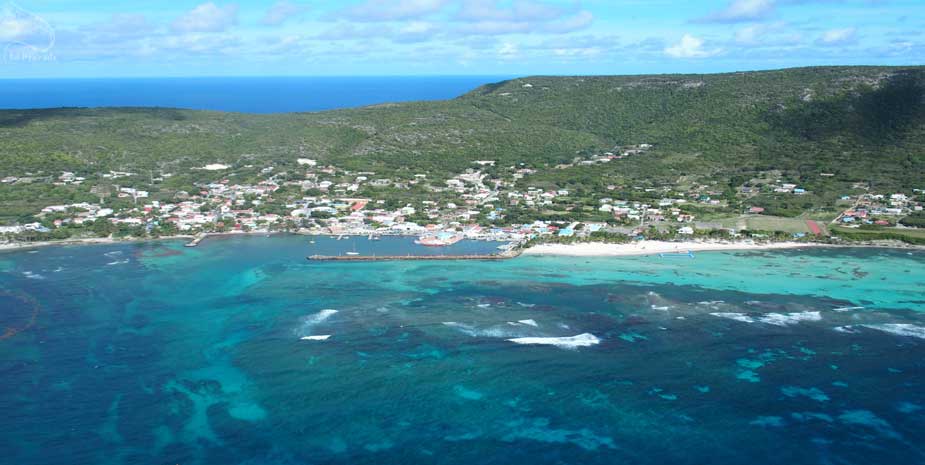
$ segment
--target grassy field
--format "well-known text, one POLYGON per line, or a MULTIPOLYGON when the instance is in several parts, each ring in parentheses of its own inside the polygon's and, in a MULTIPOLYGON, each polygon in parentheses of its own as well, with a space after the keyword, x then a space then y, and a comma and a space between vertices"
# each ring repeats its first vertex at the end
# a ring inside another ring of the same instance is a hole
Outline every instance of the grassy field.
MULTIPOLYGON (((781 231, 789 233, 811 233, 810 229, 807 225, 805 218, 791 218, 757 215, 746 215, 736 218, 731 218, 720 221, 724 227, 730 228, 754 230, 755 231, 781 231)), ((818 222, 820 227, 826 232, 826 225, 822 222, 818 222)))
POLYGON ((898 235, 916 239, 925 239, 925 229, 895 228, 864 229, 856 228, 849 228, 837 226, 832 228, 835 232, 843 232, 858 235, 867 235, 874 236, 885 233, 898 235))

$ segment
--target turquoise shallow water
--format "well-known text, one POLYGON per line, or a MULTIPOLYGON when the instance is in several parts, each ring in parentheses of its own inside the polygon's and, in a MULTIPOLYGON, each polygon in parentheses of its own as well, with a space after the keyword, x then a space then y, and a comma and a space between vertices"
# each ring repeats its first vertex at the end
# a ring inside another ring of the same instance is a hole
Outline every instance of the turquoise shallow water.
POLYGON ((326 242, 309 245, 304 237, 277 236, 209 240, 193 250, 176 243, 65 247, 0 255, 0 463, 187 464, 594 463, 913 464, 925 461, 925 253, 870 249, 829 249, 751 253, 700 253, 692 260, 639 257, 615 259, 527 257, 501 262, 308 263, 303 257, 335 246, 326 242), (526 345, 509 339, 533 338, 561 345, 526 345), (586 347, 567 347, 563 338, 581 335, 586 347))

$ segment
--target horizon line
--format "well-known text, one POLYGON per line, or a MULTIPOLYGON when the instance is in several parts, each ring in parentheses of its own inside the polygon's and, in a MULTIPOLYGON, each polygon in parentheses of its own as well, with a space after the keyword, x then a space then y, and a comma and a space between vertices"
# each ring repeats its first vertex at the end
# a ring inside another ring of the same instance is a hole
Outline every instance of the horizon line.
POLYGON ((857 65, 853 64, 840 65, 834 64, 825 64, 785 67, 777 67, 742 69, 722 71, 702 72, 608 73, 519 73, 497 74, 490 73, 454 74, 427 73, 417 74, 328 74, 308 75, 304 74, 282 75, 170 75, 158 76, 152 75, 126 76, 41 76, 19 77, 0 77, 0 81, 51 80, 79 80, 156 79, 251 79, 259 78, 272 79, 341 78, 400 78, 431 77, 436 78, 443 77, 447 78, 476 77, 503 77, 507 78, 532 77, 625 76, 689 75, 710 75, 761 72, 820 68, 910 68, 925 67, 925 63, 906 65, 874 64, 857 65))

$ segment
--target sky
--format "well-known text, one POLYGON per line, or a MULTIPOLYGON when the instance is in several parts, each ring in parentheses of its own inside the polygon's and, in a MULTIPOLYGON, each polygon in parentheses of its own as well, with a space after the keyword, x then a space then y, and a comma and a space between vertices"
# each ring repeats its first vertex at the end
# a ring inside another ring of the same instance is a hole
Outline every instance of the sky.
POLYGON ((13 2, 0 1, 0 78, 251 76, 519 75, 706 73, 822 65, 917 65, 925 62, 925 0, 339 0, 204 1, 168 0, 21 0, 13 2))

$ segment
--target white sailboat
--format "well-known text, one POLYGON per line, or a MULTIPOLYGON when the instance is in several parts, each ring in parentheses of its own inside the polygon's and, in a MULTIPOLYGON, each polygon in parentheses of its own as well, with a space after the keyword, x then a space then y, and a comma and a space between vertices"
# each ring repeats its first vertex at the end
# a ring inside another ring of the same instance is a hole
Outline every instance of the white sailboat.
POLYGON ((352 256, 358 256, 359 254, 356 250, 356 243, 354 239, 353 247, 353 251, 345 253, 347 254, 345 255, 352 256))

